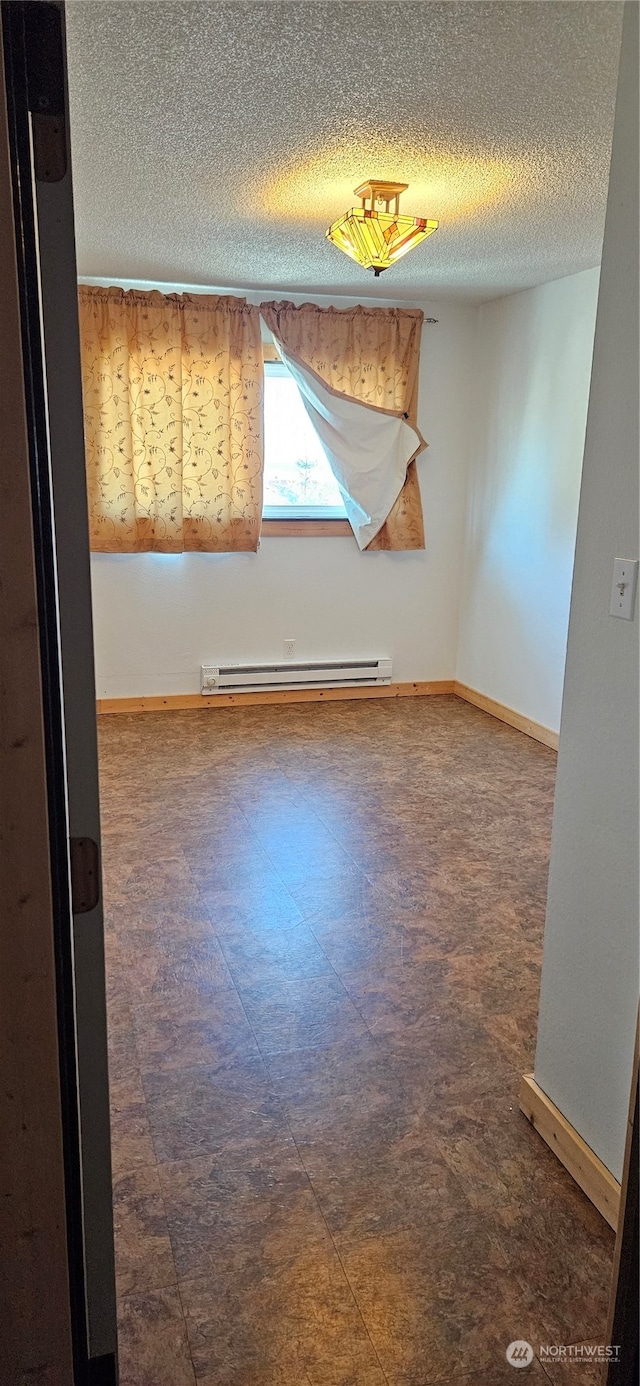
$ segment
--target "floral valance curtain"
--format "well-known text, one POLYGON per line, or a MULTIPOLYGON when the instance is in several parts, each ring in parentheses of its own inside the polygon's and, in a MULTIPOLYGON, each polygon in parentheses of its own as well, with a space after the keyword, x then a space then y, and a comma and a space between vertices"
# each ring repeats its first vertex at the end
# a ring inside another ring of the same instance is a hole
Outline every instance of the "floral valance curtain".
POLYGON ((100 552, 156 552, 257 550, 262 516, 263 429, 263 366, 259 310, 240 299, 222 296, 168 295, 82 286, 79 299, 91 548, 100 552))
POLYGON ((426 445, 417 428, 417 393, 420 344, 423 314, 419 309, 384 309, 359 307, 343 310, 306 304, 297 307, 288 301, 262 304, 260 310, 264 320, 298 379, 303 397, 343 490, 357 491, 355 511, 358 519, 371 521, 359 525, 350 513, 347 494, 344 499, 361 548, 402 550, 424 548, 424 525, 415 458, 426 445), (377 440, 363 449, 356 476, 352 468, 357 427, 352 416, 360 413, 360 436, 377 432, 362 411, 342 407, 332 416, 327 402, 329 394, 400 421, 395 431, 380 423, 377 440), (371 494, 390 507, 383 515, 372 515, 371 494), (314 377, 320 388, 314 390, 314 377))

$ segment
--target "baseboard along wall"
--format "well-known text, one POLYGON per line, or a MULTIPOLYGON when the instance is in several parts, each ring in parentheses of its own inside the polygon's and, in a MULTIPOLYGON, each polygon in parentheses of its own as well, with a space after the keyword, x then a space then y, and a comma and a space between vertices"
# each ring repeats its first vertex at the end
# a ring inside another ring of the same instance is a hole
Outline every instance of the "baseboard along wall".
POLYGON ((536 722, 469 687, 454 680, 399 682, 386 685, 361 686, 314 689, 269 690, 256 692, 212 695, 184 694, 104 699, 97 699, 97 711, 99 715, 137 713, 208 708, 222 708, 310 702, 426 696, 455 695, 536 740, 554 749, 558 747, 558 733, 536 722))
POLYGON ((602 1162, 536 1082, 532 1073, 522 1077, 519 1103, 520 1109, 571 1175, 575 1181, 613 1229, 617 1229, 622 1187, 602 1162))
POLYGON ((533 739, 555 750, 558 750, 559 733, 525 716, 468 686, 456 681, 454 691, 457 696, 522 732, 533 739))
POLYGON ((211 708, 220 708, 361 699, 369 699, 454 694, 454 680, 442 681, 396 683, 378 685, 326 688, 302 688, 210 695, 184 694, 135 698, 101 699, 97 701, 98 714, 113 714, 211 708))

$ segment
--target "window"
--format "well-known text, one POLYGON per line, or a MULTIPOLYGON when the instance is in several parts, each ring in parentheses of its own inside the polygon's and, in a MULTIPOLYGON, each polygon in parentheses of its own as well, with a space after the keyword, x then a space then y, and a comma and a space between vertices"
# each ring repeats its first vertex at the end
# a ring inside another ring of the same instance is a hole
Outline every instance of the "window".
POLYGON ((295 381, 282 362, 265 361, 265 443, 263 516, 265 520, 284 521, 346 520, 346 514, 340 490, 320 442, 308 416, 295 381))

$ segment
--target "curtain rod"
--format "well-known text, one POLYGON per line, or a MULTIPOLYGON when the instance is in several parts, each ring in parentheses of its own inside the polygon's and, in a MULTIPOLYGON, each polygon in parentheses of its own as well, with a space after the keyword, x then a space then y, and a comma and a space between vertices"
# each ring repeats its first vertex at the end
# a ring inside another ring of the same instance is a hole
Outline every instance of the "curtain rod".
MULTIPOLYGON (((157 281, 125 279, 118 283, 114 277, 102 276, 78 275, 78 283, 85 286, 104 288, 118 288, 143 292, 154 290, 161 292, 207 294, 235 296, 257 295, 282 293, 286 296, 304 300, 304 294, 297 291, 232 288, 227 287, 162 283, 157 281)), ((366 294, 362 296, 368 306, 386 306, 416 308, 419 304, 408 301, 404 303, 391 299, 383 301, 371 298, 366 294)), ((308 291, 312 298, 338 299, 343 298, 359 302, 357 295, 308 291)), ((440 319, 424 316, 424 324, 435 325, 440 319)))

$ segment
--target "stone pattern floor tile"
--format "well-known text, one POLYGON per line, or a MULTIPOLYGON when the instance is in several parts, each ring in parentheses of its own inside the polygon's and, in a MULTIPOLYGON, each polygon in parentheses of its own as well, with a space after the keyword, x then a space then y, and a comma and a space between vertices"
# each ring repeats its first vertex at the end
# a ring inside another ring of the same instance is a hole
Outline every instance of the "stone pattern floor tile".
POLYGON ((504 1359, 493 1363, 490 1369, 485 1368, 441 1382, 437 1386, 513 1386, 520 1379, 523 1386, 548 1386, 548 1379, 538 1359, 534 1357, 529 1366, 521 1370, 520 1377, 514 1376, 514 1367, 504 1359))
POLYGON ((317 1383, 322 1386, 383 1386, 386 1381, 336 1252, 329 1246, 316 1248, 301 1247, 297 1255, 274 1267, 251 1262, 235 1273, 223 1275, 213 1272, 208 1278, 185 1282, 183 1289, 187 1328, 197 1377, 215 1381, 218 1386, 257 1386, 272 1382, 317 1383))
POLYGON ((259 1055, 190 1068, 147 1071, 142 1075, 149 1125, 158 1161, 186 1160, 205 1154, 221 1166, 247 1170, 279 1156, 284 1163, 289 1154, 297 1155, 283 1106, 263 1060, 259 1055))
POLYGON ((410 1386, 446 1380, 454 1366, 461 1376, 472 1370, 490 1372, 505 1360, 506 1346, 516 1337, 536 1344, 540 1336, 540 1320, 534 1291, 514 1285, 509 1256, 487 1219, 461 1210, 455 1224, 446 1225, 435 1220, 392 1235, 362 1240, 343 1254, 343 1265, 388 1380, 410 1386))
POLYGON ((179 1278, 189 1279, 212 1273, 217 1269, 232 1271, 251 1264, 268 1268, 298 1255, 303 1248, 321 1249, 331 1240, 301 1160, 284 1167, 279 1163, 251 1170, 221 1169, 205 1156, 193 1161, 161 1164, 159 1170, 170 1236, 179 1278))
MULTIPOLYGON (((520 1074, 533 1066, 555 766, 554 753, 453 697, 111 717, 100 720, 101 778, 114 1189, 122 1386, 503 1386, 515 1379, 505 1349, 517 1337, 539 1345, 600 1339, 605 1332, 613 1235, 517 1108, 520 1074)), ((594 1369, 538 1362, 521 1374, 536 1382, 595 1381, 594 1369)))
POLYGON ((118 1328, 120 1373, 118 1386, 195 1386, 196 1380, 179 1289, 175 1286, 120 1296, 118 1303, 118 1328))
POLYGON ((118 1294, 123 1294, 135 1291, 166 1287, 176 1282, 177 1278, 157 1166, 135 1168, 131 1174, 114 1179, 114 1222, 116 1257, 116 1281, 118 1294))

